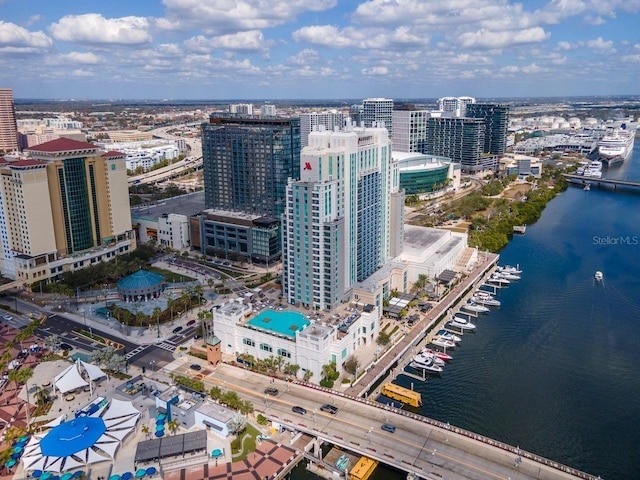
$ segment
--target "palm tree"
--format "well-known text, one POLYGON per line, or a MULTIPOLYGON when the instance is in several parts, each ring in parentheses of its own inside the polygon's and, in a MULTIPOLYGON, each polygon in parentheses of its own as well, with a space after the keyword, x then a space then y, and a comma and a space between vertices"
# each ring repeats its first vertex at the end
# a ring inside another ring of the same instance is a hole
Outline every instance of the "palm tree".
POLYGON ((38 386, 35 395, 36 404, 41 407, 49 402, 50 398, 50 392, 46 387, 40 386, 38 386))
POLYGON ((148 439, 149 433, 150 435, 150 430, 149 426, 145 425, 144 424, 141 428, 142 434, 143 432, 148 439))
POLYGON ((155 317, 157 325, 157 336, 159 339, 160 335, 159 318, 160 314, 161 316, 162 311, 159 307, 156 307, 153 309, 152 316, 155 317))
POLYGON ((310 370, 306 370, 303 377, 304 381, 307 382, 310 380, 313 375, 313 372, 310 370))
POLYGON ((27 427, 30 423, 29 414, 29 392, 28 381, 33 375, 33 370, 29 367, 23 367, 25 368, 11 370, 8 375, 8 379, 15 382, 19 384, 25 384, 26 390, 27 399, 26 410, 26 421, 27 427))
POLYGON ((176 431, 179 427, 179 424, 177 420, 173 419, 167 423, 167 427, 173 435, 174 435, 176 431))

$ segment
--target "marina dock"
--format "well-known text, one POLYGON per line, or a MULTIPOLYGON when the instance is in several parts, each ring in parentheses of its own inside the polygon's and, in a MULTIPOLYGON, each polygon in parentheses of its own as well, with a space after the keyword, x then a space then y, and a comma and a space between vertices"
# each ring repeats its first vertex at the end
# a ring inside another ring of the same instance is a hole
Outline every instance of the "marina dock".
POLYGON ((400 365, 404 365, 403 358, 412 355, 412 351, 424 340, 426 335, 436 327, 447 322, 449 309, 454 309, 465 301, 466 296, 479 287, 490 274, 497 264, 500 255, 489 253, 482 253, 482 260, 472 272, 463 279, 432 309, 401 339, 362 376, 350 387, 345 392, 346 394, 359 397, 369 393, 379 381, 390 374, 394 374, 396 368, 400 365))

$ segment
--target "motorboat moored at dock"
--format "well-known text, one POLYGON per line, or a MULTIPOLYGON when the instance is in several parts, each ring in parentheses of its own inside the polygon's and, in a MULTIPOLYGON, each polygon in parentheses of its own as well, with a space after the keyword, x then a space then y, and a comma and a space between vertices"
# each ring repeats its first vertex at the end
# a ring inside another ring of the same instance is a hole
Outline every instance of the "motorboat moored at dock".
POLYGON ((603 279, 603 273, 600 271, 596 271, 596 272, 594 276, 595 280, 600 281, 603 279))
POLYGON ((453 348, 457 345, 453 341, 437 336, 438 337, 434 337, 431 341, 432 344, 443 348, 453 348))
POLYGON ((449 323, 452 327, 456 327, 461 329, 464 330, 474 330, 476 327, 476 325, 461 317, 455 316, 454 316, 449 323))
POLYGON ((409 364, 409 366, 413 368, 418 369, 424 370, 436 373, 442 372, 443 370, 442 366, 437 365, 433 360, 433 359, 425 361, 418 360, 415 356, 409 364))
POLYGON ((495 271, 501 272, 505 272, 517 274, 521 274, 522 272, 518 265, 514 267, 510 265, 506 265, 502 266, 498 266, 495 271))
POLYGON ((462 306, 461 309, 463 309, 471 312, 480 313, 486 313, 490 311, 489 308, 488 308, 483 305, 481 305, 472 301, 470 301, 462 306))
POLYGON ((434 350, 427 348, 423 348, 422 352, 432 355, 434 355, 438 358, 445 361, 449 361, 453 359, 453 357, 447 353, 434 350))
POLYGON ((462 341, 462 338, 454 334, 454 333, 444 329, 442 329, 437 332, 438 336, 457 343, 462 341))
POLYGON ((500 272, 496 274, 501 278, 506 279, 510 281, 516 281, 521 279, 521 276, 514 273, 508 272, 500 272))
POLYGON ((510 281, 507 279, 502 277, 497 274, 492 274, 488 280, 487 278, 487 283, 501 286, 505 286, 510 284, 510 281))

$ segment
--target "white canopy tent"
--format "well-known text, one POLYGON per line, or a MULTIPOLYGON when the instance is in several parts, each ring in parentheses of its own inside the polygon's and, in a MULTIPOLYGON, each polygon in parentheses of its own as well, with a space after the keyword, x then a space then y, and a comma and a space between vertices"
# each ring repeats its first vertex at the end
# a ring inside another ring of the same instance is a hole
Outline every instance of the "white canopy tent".
POLYGON ((63 394, 75 389, 84 387, 88 385, 91 390, 91 396, 93 396, 93 381, 102 378, 108 377, 99 367, 82 361, 78 359, 74 364, 70 366, 54 378, 54 388, 56 388, 63 394), (88 378, 87 382, 84 377, 88 378))

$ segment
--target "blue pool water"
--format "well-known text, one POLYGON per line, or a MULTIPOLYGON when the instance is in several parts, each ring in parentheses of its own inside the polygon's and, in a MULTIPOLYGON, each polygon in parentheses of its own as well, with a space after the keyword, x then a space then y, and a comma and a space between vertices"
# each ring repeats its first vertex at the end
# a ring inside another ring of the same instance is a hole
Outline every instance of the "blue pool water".
POLYGON ((295 337, 295 332, 303 329, 311 323, 300 313, 293 311, 284 311, 280 312, 267 309, 259 314, 255 317, 247 322, 248 325, 258 328, 271 331, 280 334, 292 337, 295 337))
POLYGON ((106 426, 104 422, 101 418, 86 417, 81 417, 61 424, 55 427, 41 440, 40 445, 42 454, 46 456, 63 457, 68 456, 90 447, 106 432, 106 426))

